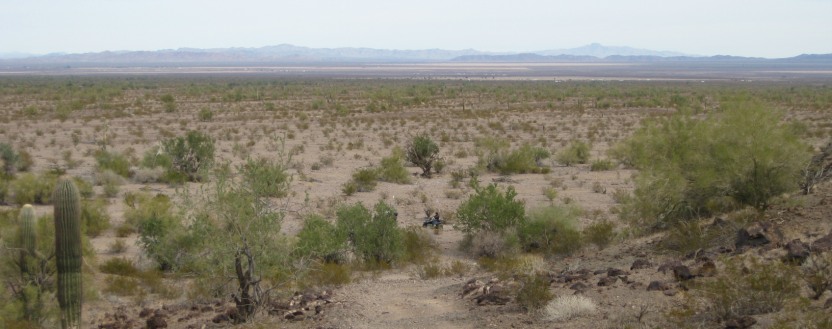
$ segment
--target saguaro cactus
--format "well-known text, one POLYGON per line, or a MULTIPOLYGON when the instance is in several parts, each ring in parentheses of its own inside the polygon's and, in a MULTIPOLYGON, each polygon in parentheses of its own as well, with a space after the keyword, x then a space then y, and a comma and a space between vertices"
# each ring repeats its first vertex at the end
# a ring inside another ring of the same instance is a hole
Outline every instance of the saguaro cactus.
POLYGON ((64 177, 58 181, 52 198, 54 205, 55 237, 55 248, 58 277, 57 283, 58 289, 57 296, 61 312, 61 324, 63 329, 80 328, 82 301, 82 278, 81 267, 82 263, 80 210, 79 191, 70 178, 64 177))
POLYGON ((26 204, 21 209, 19 216, 19 247, 21 248, 20 255, 20 268, 23 275, 29 274, 30 270, 29 267, 30 259, 36 256, 36 238, 34 218, 35 218, 34 209, 30 204, 26 204))

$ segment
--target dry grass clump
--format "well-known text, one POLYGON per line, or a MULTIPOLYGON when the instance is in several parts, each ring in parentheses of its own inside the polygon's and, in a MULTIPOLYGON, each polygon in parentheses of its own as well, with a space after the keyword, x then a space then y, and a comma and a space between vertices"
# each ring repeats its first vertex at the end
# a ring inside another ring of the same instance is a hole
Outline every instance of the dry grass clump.
POLYGON ((549 302, 543 310, 545 319, 551 321, 564 321, 591 314, 597 310, 597 306, 593 300, 587 297, 580 295, 568 295, 566 296, 560 296, 549 302))

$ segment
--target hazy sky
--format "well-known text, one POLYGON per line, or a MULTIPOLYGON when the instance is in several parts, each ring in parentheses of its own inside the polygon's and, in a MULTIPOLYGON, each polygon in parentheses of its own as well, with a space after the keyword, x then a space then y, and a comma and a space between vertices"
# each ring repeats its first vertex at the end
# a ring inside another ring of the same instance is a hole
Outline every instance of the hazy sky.
POLYGON ((610 46, 623 46, 706 55, 724 54, 765 57, 788 57, 806 53, 832 53, 832 0, 550 0, 475 1, 471 0, 327 0, 321 1, 183 0, 0 0, 0 53, 21 52, 40 54, 52 52, 94 52, 108 50, 153 50, 185 47, 206 48, 239 47, 259 47, 284 43, 312 47, 363 47, 397 49, 421 49, 430 48, 459 49, 470 48, 489 51, 527 51, 578 47, 595 42, 610 46))

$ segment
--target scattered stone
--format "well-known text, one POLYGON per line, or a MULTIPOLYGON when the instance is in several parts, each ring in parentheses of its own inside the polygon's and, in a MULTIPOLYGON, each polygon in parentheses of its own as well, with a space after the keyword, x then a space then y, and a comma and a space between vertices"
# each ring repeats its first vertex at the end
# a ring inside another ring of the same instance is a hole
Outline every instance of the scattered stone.
POLYGON ((606 272, 608 277, 609 275, 610 277, 615 276, 624 276, 630 274, 625 271, 620 269, 612 268, 608 268, 606 272))
POLYGON ((585 290, 589 288, 587 285, 581 282, 579 282, 570 286, 569 289, 570 289, 583 292, 585 290))
POLYGON ((671 288, 668 284, 658 281, 651 281, 647 287, 647 291, 662 291, 667 290, 671 288))
POLYGON ((699 268, 695 271, 695 275, 701 277, 712 277, 716 275, 717 271, 717 270, 716 266, 714 262, 710 260, 708 260, 701 264, 699 268))
POLYGON ((599 275, 607 273, 608 270, 597 270, 592 273, 595 275, 599 275))
POLYGON ((725 329, 746 329, 752 326, 758 322, 751 316, 742 316, 744 317, 729 320, 725 322, 725 329))
POLYGON ((489 294, 485 295, 477 296, 476 301, 477 305, 483 306, 486 305, 504 305, 510 301, 510 298, 506 296, 502 296, 498 294, 489 294))
POLYGON ((636 270, 638 270, 652 267, 654 265, 645 259, 636 259, 633 263, 630 268, 631 271, 636 270))
POLYGON ((770 231, 770 224, 764 223, 755 223, 748 227, 738 230, 735 245, 738 250, 744 247, 757 247, 769 244, 773 241, 773 237, 770 231))
POLYGON ((824 305, 824 308, 828 308, 832 307, 832 297, 828 298, 830 299, 827 299, 824 305))
POLYGON ((665 290, 663 292, 664 295, 669 296, 671 297, 676 295, 679 292, 675 289, 671 289, 665 290))
POLYGON ((147 329, 152 329, 167 328, 167 323, 164 317, 160 315, 157 314, 147 319, 146 324, 147 329))
POLYGON ((461 296, 463 298, 467 298, 477 294, 481 294, 485 284, 481 281, 475 278, 468 281, 463 287, 461 296))
POLYGON ((144 308, 140 311, 139 316, 141 318, 145 318, 152 314, 153 312, 154 311, 148 308, 144 308))
POLYGON ((814 241, 811 246, 811 251, 816 252, 823 252, 832 250, 832 230, 830 233, 814 241))
POLYGON ((684 265, 677 265, 672 268, 674 278, 678 281, 686 281, 694 278, 695 276, 693 275, 688 267, 684 265))
POLYGON ((809 256, 810 252, 810 247, 799 239, 794 239, 788 243, 783 247, 787 250, 787 255, 785 256, 785 260, 803 264, 801 263, 809 256))
POLYGON ((681 261, 675 260, 673 261, 669 261, 659 266, 658 270, 657 271, 662 273, 665 274, 669 271, 672 271, 674 267, 682 265, 681 261))
POLYGON ((609 277, 604 277, 599 280, 597 284, 599 286, 611 286, 615 284, 618 280, 618 277, 616 276, 611 276, 613 277, 607 276, 609 277))

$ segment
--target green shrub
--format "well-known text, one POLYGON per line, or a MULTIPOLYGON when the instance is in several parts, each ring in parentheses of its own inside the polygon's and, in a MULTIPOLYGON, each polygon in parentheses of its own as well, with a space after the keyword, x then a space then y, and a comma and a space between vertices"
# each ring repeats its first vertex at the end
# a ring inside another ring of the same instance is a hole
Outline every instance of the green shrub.
POLYGON ((81 213, 82 231, 89 237, 97 237, 104 231, 110 228, 110 217, 108 211, 107 213, 106 204, 101 200, 85 200, 82 202, 81 213))
POLYGON ((542 172, 542 161, 550 156, 549 152, 545 149, 538 147, 534 147, 528 144, 525 144, 520 147, 509 152, 505 149, 498 149, 493 153, 489 153, 486 158, 481 158, 480 162, 485 164, 487 170, 494 172, 499 172, 500 174, 507 175, 515 173, 535 173, 542 172))
POLYGON ((549 303, 554 298, 554 294, 549 290, 549 276, 541 273, 525 276, 521 281, 521 286, 516 295, 516 301, 520 307, 529 312, 537 311, 541 309, 549 303))
POLYGON ((591 162, 590 169, 592 171, 607 171, 613 169, 614 165, 612 161, 603 159, 599 159, 591 162))
POLYGON ((407 144, 405 152, 407 160, 423 170, 422 176, 426 177, 430 177, 432 168, 435 161, 438 159, 439 149, 438 145, 433 141, 427 133, 423 133, 413 137, 407 144))
POLYGON ((170 156, 162 150, 162 148, 158 146, 154 146, 145 151, 140 165, 144 168, 148 168, 150 169, 159 167, 167 169, 172 167, 172 160, 170 156))
POLYGON ((249 159, 239 169, 245 184, 249 187, 258 195, 277 198, 284 197, 288 194, 292 177, 287 171, 286 165, 282 163, 270 161, 264 158, 260 158, 256 160, 249 159))
POLYGON ((479 231, 466 235, 463 241, 463 250, 469 251, 474 257, 481 258, 489 258, 493 259, 509 257, 515 254, 519 251, 519 244, 518 237, 514 229, 508 229, 503 232, 498 232, 486 230, 479 231))
POLYGON ((131 277, 120 276, 109 276, 105 278, 105 285, 104 292, 115 295, 120 296, 133 296, 139 293, 141 289, 139 285, 139 281, 131 277))
POLYGON ((470 196, 469 199, 462 203, 457 210, 456 215, 460 228, 466 233, 471 233, 483 230, 499 232, 522 223, 525 215, 525 209, 523 203, 515 198, 517 194, 513 187, 508 187, 502 194, 494 183, 490 185, 484 188, 477 188, 476 193, 470 196))
POLYGON ((206 108, 204 108, 199 111, 198 116, 199 121, 207 122, 212 120, 213 118, 213 113, 210 109, 206 108))
POLYGON ((315 262, 303 278, 302 287, 335 286, 339 286, 349 284, 351 281, 351 273, 352 271, 349 265, 336 263, 324 262, 315 262))
POLYGON ((342 262, 343 253, 346 249, 347 236, 338 234, 335 226, 322 217, 314 215, 306 218, 303 227, 297 235, 298 240, 295 246, 295 252, 297 256, 306 257, 311 257, 326 262, 342 262))
POLYGON ((403 156, 403 151, 397 148, 393 152, 391 156, 383 158, 378 169, 378 179, 385 182, 400 184, 409 184, 411 181, 410 174, 404 166, 403 156))
POLYGON ((411 227, 403 231, 404 256, 402 260, 416 264, 423 264, 429 261, 438 248, 432 237, 424 230, 418 227, 411 227))
POLYGON ((212 165, 215 151, 214 140, 209 136, 198 131, 190 131, 183 137, 177 137, 166 140, 162 142, 164 152, 170 157, 171 164, 166 175, 167 179, 171 182, 192 181, 197 181, 201 180, 200 173, 212 165))
POLYGON ((630 138, 614 147, 609 153, 623 163, 641 170, 635 181, 636 188, 622 214, 642 227, 665 227, 669 222, 713 214, 714 205, 738 203, 765 209, 772 197, 796 188, 800 171, 806 164, 809 156, 807 148, 782 121, 782 114, 755 104, 741 103, 737 104, 725 103, 721 110, 702 119, 682 113, 647 123, 630 138), (727 197, 734 202, 719 201, 727 197))
POLYGON ((20 176, 11 183, 10 189, 13 196, 12 200, 18 204, 49 204, 52 192, 57 181, 57 177, 50 174, 42 174, 39 176, 32 173, 27 173, 20 176))
POLYGON ((568 147, 557 154, 556 159, 558 162, 564 165, 569 166, 576 164, 584 164, 588 162, 590 154, 590 145, 582 141, 573 141, 568 147))
POLYGON ((18 163, 20 159, 20 155, 12 148, 12 146, 6 143, 0 143, 0 162, 2 162, 2 174, 7 177, 13 177, 17 169, 18 163))
POLYGON ((127 209, 124 215, 126 222, 136 228, 139 234, 138 244, 142 247, 149 257, 158 263, 160 269, 169 270, 173 268, 176 262, 177 254, 182 251, 173 248, 169 245, 172 241, 168 238, 175 235, 182 230, 181 220, 173 213, 173 206, 168 197, 164 195, 151 196, 144 194, 136 196, 137 200, 133 202, 134 206, 127 209))
POLYGON ((123 276, 129 276, 133 277, 137 276, 140 272, 135 266, 132 261, 130 261, 124 258, 112 258, 98 266, 101 273, 123 276))
POLYGON ((569 254, 580 249, 582 245, 580 233, 576 228, 578 216, 582 213, 581 209, 575 206, 566 205, 562 206, 551 205, 546 207, 533 210, 529 214, 525 222, 518 229, 518 235, 523 249, 528 252, 542 252, 549 255, 558 254, 569 254))
POLYGON ((604 219, 593 223, 586 227, 582 232, 585 240, 596 245, 600 249, 604 249, 612 242, 615 237, 615 225, 611 220, 604 219))
POLYGON ((371 212, 359 203, 352 206, 345 206, 336 211, 337 220, 336 225, 339 236, 345 238, 352 243, 355 253, 368 264, 391 264, 401 259, 405 253, 405 248, 402 231, 397 227, 394 209, 382 201, 379 201, 371 212))
POLYGON ((375 168, 362 168, 353 173, 351 182, 357 192, 369 192, 374 190, 377 184, 378 177, 378 170, 375 168))
POLYGON ((120 186, 124 183, 124 179, 119 175, 109 170, 105 170, 97 174, 96 179, 96 183, 100 184, 103 188, 104 195, 109 198, 115 197, 118 194, 120 186))
POLYGON ((130 163, 125 156, 118 153, 109 152, 104 150, 100 150, 95 153, 95 158, 98 165, 98 171, 102 172, 106 171, 110 171, 124 177, 130 177, 130 163))

